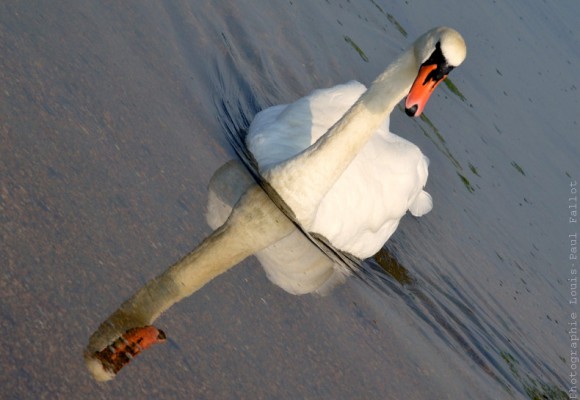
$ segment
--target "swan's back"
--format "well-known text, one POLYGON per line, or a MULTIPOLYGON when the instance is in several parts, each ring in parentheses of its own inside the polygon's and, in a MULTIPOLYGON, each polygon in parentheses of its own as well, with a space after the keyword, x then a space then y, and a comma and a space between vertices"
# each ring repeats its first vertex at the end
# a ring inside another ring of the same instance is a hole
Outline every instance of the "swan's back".
POLYGON ((249 129, 246 141, 247 146, 256 159, 261 170, 265 170, 274 165, 294 156, 312 144, 321 136, 350 108, 367 88, 356 80, 330 88, 315 90, 311 94, 288 105, 280 105, 264 109, 256 115, 249 129))

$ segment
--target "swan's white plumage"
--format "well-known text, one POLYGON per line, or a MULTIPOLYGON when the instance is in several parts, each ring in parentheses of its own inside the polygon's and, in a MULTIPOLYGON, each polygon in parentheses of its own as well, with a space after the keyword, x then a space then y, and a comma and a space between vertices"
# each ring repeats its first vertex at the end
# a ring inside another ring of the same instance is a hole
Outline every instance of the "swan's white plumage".
MULTIPOLYGON (((320 203, 313 223, 307 229, 328 239, 335 247, 361 258, 366 258, 376 253, 397 228, 400 219, 408 210, 415 216, 424 215, 432 209, 431 195, 422 190, 427 180, 428 160, 414 144, 389 132, 389 122, 387 118, 320 203)), ((319 90, 288 105, 279 105, 264 110, 257 114, 248 132, 247 144, 262 170, 272 167, 306 149, 328 130, 353 104, 367 90, 363 84, 353 81, 332 88, 319 90)), ((336 285, 342 283, 349 272, 325 257, 300 231, 296 230, 276 243, 255 253, 270 281, 292 294, 316 293, 325 295, 336 285)), ((211 227, 216 228, 225 222, 236 201, 251 184, 240 164, 230 163, 216 173, 210 184, 207 219, 211 227)))
MULTIPOLYGON (((395 231, 401 218, 409 211, 416 216, 422 216, 432 209, 432 197, 423 190, 428 177, 428 160, 414 144, 389 132, 389 115, 399 101, 409 93, 415 80, 423 72, 441 68, 441 77, 432 77, 414 87, 413 115, 419 115, 430 93, 441 80, 447 67, 460 65, 466 54, 465 42, 459 33, 449 28, 439 27, 431 30, 422 36, 378 77, 369 89, 356 81, 317 91, 288 105, 279 105, 264 110, 257 114, 249 129, 246 144, 258 163, 260 172, 291 210, 303 229, 321 235, 337 248, 360 258, 367 258, 376 253, 395 231), (424 64, 433 56, 437 64, 424 64)), ((344 271, 328 260, 298 233, 294 232, 275 243, 256 252, 270 279, 279 286, 292 293, 321 292, 343 279, 344 271)))
MULTIPOLYGON (((353 160, 319 205, 313 223, 305 229, 322 235, 336 247, 360 258, 366 258, 376 253, 397 228, 400 218, 409 210, 416 216, 424 215, 432 209, 431 197, 423 190, 428 174, 428 160, 415 145, 389 131, 389 122, 387 118, 353 160)), ((257 161, 261 170, 265 170, 301 152, 312 144, 343 116, 365 91, 367 87, 357 82, 353 81, 327 89, 317 90, 291 104, 272 107, 257 114, 248 132, 247 144, 257 161)))

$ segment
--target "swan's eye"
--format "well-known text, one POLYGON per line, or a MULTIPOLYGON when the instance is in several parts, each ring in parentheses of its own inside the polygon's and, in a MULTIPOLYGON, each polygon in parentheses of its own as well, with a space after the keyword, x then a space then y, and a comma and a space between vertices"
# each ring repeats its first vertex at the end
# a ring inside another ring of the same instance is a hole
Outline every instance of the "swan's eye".
POLYGON ((423 84, 425 84, 429 81, 439 82, 441 80, 445 78, 454 67, 450 66, 446 64, 437 64, 436 68, 434 69, 427 75, 423 84))
POLYGON ((437 42, 435 49, 431 55, 421 66, 435 66, 425 78, 423 85, 430 81, 438 82, 446 77, 454 67, 449 65, 442 52, 440 42, 437 42))

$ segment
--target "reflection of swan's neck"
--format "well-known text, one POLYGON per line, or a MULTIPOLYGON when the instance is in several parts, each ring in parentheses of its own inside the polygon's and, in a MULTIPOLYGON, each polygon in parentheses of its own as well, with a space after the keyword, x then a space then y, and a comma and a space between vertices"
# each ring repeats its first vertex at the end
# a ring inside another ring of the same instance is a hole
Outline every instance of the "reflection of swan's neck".
POLYGON ((307 229, 316 211, 318 205, 326 194, 366 143, 408 91, 417 73, 419 67, 412 49, 403 54, 376 79, 371 86, 336 124, 314 144, 297 156, 277 165, 264 173, 265 177, 293 211, 298 221, 307 229))
POLYGON ((159 276, 149 282, 105 321, 91 337, 87 349, 87 355, 92 356, 95 351, 100 351, 131 328, 149 325, 164 311, 180 300, 190 295, 218 275, 224 272, 250 255, 287 235, 294 229, 294 225, 289 221, 259 187, 254 186, 243 196, 225 224, 214 232, 192 252, 159 276))

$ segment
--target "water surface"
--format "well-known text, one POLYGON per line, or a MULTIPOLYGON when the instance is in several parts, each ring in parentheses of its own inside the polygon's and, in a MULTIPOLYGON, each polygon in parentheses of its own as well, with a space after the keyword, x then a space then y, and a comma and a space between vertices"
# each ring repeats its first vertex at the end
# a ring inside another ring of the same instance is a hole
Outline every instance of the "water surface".
POLYGON ((377 0, 365 2, 222 2, 218 5, 184 1, 156 6, 127 1, 119 5, 88 1, 0 5, 0 236, 0 298, 0 389, 13 398, 347 398, 383 399, 464 398, 560 398, 571 388, 570 316, 578 307, 570 303, 571 235, 578 227, 569 223, 570 184, 578 178, 578 104, 576 4, 483 3, 467 6, 457 1, 392 4, 377 0), (95 384, 83 367, 82 351, 90 334, 104 318, 141 285, 186 253, 209 233, 203 217, 209 179, 219 166, 236 156, 225 135, 245 128, 258 110, 274 104, 287 103, 315 89, 355 79, 367 84, 416 37, 433 26, 446 24, 463 33, 469 46, 467 62, 451 74, 452 86, 439 87, 426 109, 426 119, 412 120, 396 109, 391 119, 391 129, 418 144, 431 161, 427 190, 434 197, 434 211, 419 219, 407 216, 382 253, 365 264, 363 277, 355 277, 326 297, 290 296, 268 282, 255 259, 250 258, 162 316, 157 324, 169 334, 169 343, 149 350, 108 384, 95 384))

